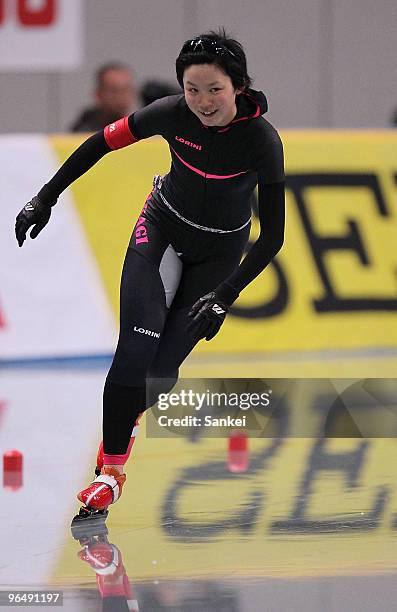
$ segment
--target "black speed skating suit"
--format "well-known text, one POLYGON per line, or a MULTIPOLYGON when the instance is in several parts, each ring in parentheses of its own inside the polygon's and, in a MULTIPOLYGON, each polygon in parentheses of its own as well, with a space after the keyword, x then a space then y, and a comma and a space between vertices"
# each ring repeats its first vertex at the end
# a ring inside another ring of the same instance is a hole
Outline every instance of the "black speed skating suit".
POLYGON ((277 130, 261 116, 267 109, 266 97, 260 92, 250 90, 236 97, 238 113, 228 126, 208 128, 188 108, 183 94, 164 98, 114 123, 92 136, 75 151, 38 195, 44 200, 53 200, 72 182, 108 153, 154 135, 160 135, 168 141, 172 160, 171 169, 165 177, 157 179, 134 228, 123 267, 120 300, 120 335, 114 358, 106 382, 104 396, 104 445, 106 454, 117 455, 125 452, 136 416, 151 402, 145 399, 145 382, 148 377, 175 379, 180 365, 195 345, 187 330, 187 313, 196 299, 215 289, 219 300, 231 306, 241 290, 266 267, 282 245, 284 229, 284 177, 282 145, 277 130), (249 235, 252 193, 257 185, 260 236, 239 266, 249 235))

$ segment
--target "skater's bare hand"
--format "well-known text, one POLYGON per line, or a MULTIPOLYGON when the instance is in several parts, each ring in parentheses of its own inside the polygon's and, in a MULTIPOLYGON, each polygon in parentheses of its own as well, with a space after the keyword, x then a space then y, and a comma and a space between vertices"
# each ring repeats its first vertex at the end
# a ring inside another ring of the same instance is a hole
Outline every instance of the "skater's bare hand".
POLYGON ((16 238, 20 247, 22 246, 26 238, 26 233, 30 227, 34 226, 30 234, 31 239, 37 238, 37 236, 49 221, 51 213, 51 205, 44 204, 37 195, 32 200, 25 205, 16 218, 15 230, 16 238))

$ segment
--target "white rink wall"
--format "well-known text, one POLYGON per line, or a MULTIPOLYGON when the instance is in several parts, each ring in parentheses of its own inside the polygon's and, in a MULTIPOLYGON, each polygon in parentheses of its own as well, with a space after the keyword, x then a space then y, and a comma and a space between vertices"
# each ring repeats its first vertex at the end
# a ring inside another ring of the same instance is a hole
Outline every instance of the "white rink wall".
POLYGON ((62 205, 56 208, 49 223, 35 240, 27 239, 21 249, 16 242, 14 231, 15 217, 23 206, 57 170, 57 161, 46 136, 1 136, 0 141, 0 163, 5 170, 0 187, 3 212, 0 233, 0 360, 86 356, 109 354, 113 352, 116 339, 116 324, 100 278, 96 263, 90 251, 78 216, 75 210, 70 192, 63 194, 62 205))

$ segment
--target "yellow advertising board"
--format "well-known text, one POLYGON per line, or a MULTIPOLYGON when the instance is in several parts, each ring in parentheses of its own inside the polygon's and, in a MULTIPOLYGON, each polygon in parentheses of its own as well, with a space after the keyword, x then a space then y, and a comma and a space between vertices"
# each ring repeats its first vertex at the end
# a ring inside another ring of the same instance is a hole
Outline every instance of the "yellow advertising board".
MULTIPOLYGON (((396 182, 397 136, 394 132, 293 131, 281 133, 285 150, 287 181, 287 219, 285 243, 276 259, 241 295, 217 338, 209 343, 201 342, 195 352, 212 353, 266 351, 297 351, 301 350, 393 348, 397 346, 397 284, 396 280, 397 190, 396 182)), ((72 186, 72 192, 92 249, 97 259, 111 303, 118 311, 118 288, 123 257, 135 220, 151 187, 153 174, 167 172, 169 165, 168 147, 161 138, 152 138, 106 156, 98 165, 72 186)), ((60 161, 65 159, 80 141, 74 137, 53 137, 52 142, 60 161)), ((251 240, 258 234, 258 222, 254 217, 251 240)))

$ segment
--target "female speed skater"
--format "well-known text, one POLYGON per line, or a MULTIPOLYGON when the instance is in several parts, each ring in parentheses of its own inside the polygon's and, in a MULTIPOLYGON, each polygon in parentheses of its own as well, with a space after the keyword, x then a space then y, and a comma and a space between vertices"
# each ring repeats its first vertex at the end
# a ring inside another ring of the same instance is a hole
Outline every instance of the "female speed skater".
POLYGON ((283 244, 285 215, 284 176, 282 143, 276 130, 262 115, 268 110, 264 93, 252 89, 243 46, 221 30, 206 33, 185 42, 176 60, 176 75, 184 93, 163 98, 109 125, 83 142, 16 217, 16 236, 20 247, 25 240, 28 229, 32 227, 30 237, 35 238, 47 223, 59 196, 70 184, 87 171, 106 154, 154 135, 161 135, 168 143, 172 160, 170 171, 163 177, 157 176, 132 233, 123 267, 120 292, 120 333, 113 361, 105 382, 103 397, 103 442, 98 453, 97 478, 76 496, 83 502, 82 517, 107 513, 107 507, 120 497, 126 477, 123 469, 133 446, 140 414, 155 402, 146 397, 147 379, 177 380, 179 367, 200 339, 210 340, 217 334, 230 307, 242 291, 272 260, 283 244), (241 262, 250 231, 251 196, 258 185, 259 237, 241 262))

